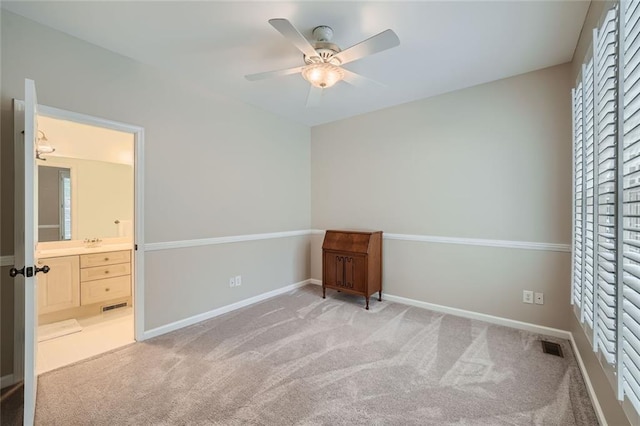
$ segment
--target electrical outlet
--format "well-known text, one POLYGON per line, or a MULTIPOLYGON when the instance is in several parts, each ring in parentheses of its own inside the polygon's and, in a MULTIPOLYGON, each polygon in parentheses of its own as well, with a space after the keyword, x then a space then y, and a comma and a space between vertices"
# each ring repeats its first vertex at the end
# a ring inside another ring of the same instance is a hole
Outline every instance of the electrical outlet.
POLYGON ((242 282, 242 278, 241 275, 239 275, 235 277, 235 285, 237 286, 241 286, 242 282))
POLYGON ((234 287, 236 286, 236 282, 234 277, 231 277, 229 280, 229 287, 234 287))
POLYGON ((539 304, 540 305, 544 304, 544 297, 542 292, 536 292, 534 295, 535 300, 535 304, 539 304))
POLYGON ((523 290, 523 300, 522 298, 523 303, 532 304, 533 304, 534 300, 534 296, 533 291, 525 290, 523 290))

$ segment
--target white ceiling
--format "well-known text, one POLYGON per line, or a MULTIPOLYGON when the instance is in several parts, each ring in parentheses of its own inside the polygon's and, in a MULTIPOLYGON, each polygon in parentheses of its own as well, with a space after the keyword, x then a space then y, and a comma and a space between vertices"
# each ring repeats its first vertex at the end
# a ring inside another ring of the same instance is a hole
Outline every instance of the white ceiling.
POLYGON ((139 61, 182 76, 198 87, 252 104, 290 119, 311 126, 571 61, 590 1, 557 0, 553 1, 496 1, 340 2, 336 1, 242 2, 237 1, 161 2, 136 1, 122 2, 66 2, 44 1, 2 2, 2 8, 139 61), (383 83, 386 87, 356 88, 342 82, 325 91, 319 107, 305 108, 308 84, 299 74, 255 82, 246 81, 243 75, 302 65, 302 54, 268 23, 268 18, 288 18, 310 40, 313 28, 319 25, 330 25, 334 31, 333 41, 344 49, 388 28, 396 32, 401 42, 399 47, 347 64, 345 68, 383 83))

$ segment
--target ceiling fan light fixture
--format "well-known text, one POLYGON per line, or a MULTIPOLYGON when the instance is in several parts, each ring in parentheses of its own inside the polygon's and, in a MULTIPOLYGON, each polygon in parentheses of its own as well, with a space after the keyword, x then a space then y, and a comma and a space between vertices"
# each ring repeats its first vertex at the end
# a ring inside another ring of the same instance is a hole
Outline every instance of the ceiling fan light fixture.
POLYGON ((331 87, 344 78, 344 71, 339 67, 332 64, 322 62, 324 63, 315 63, 305 66, 302 70, 302 75, 308 82, 314 86, 322 89, 331 87))

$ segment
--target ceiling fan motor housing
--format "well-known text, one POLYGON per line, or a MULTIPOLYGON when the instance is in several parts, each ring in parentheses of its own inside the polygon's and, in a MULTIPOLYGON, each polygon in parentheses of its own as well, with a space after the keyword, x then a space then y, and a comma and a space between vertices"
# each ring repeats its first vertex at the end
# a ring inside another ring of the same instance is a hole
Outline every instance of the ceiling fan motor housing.
POLYGON ((317 53, 318 57, 311 57, 304 55, 304 60, 306 64, 323 63, 329 63, 333 65, 340 65, 341 61, 333 56, 342 50, 335 44, 330 42, 333 35, 333 30, 327 26, 319 26, 314 28, 313 35, 316 39, 312 44, 317 53))

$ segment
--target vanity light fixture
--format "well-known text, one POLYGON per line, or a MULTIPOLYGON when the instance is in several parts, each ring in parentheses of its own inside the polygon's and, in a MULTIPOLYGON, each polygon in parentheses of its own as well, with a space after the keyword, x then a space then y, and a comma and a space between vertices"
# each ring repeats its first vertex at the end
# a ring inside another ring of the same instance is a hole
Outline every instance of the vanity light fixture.
POLYGON ((49 143, 47 138, 44 132, 38 129, 38 136, 36 144, 36 159, 46 161, 46 159, 40 156, 43 154, 49 154, 54 152, 56 150, 49 143))

